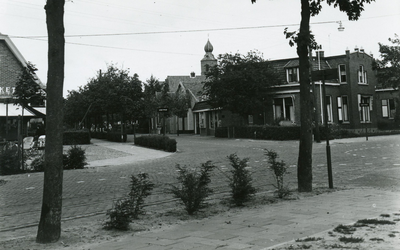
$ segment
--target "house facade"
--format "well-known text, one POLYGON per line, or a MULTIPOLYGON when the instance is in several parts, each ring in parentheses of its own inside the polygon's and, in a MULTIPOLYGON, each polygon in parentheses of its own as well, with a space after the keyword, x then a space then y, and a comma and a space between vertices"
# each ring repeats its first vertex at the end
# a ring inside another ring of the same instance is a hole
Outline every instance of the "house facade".
MULTIPOLYGON (((373 57, 365 53, 364 50, 355 49, 353 52, 346 50, 344 55, 325 57, 323 51, 317 51, 316 55, 312 57, 312 70, 321 70, 332 69, 336 70, 336 75, 337 76, 325 81, 326 110, 324 106, 323 84, 322 81, 314 81, 311 88, 313 99, 313 109, 316 119, 320 123, 324 123, 324 113, 327 109, 328 124, 338 124, 343 128, 359 133, 367 127, 372 131, 377 130, 377 112, 376 91, 377 81, 374 70, 372 68, 373 57)), ((273 104, 266 108, 266 123, 271 124, 282 121, 287 124, 300 124, 300 101, 299 78, 299 62, 297 58, 291 59, 271 61, 283 79, 284 84, 279 85, 272 87, 270 96, 273 104)))
MULTIPOLYGON (((18 126, 22 126, 22 134, 27 135, 30 130, 37 129, 36 125, 43 126, 45 114, 45 106, 35 107, 28 106, 23 109, 20 105, 17 105, 13 95, 16 83, 24 67, 27 67, 27 62, 8 36, 0 33, 0 140, 17 140, 18 126)), ((44 90, 45 87, 37 77, 35 80, 44 90)))

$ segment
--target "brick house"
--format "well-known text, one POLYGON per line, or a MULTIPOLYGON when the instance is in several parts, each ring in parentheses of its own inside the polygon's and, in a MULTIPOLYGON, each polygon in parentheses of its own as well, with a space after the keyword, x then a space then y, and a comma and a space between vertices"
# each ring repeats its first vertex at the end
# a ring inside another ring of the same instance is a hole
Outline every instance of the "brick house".
MULTIPOLYGON (((377 82, 374 72, 372 68, 373 57, 365 53, 364 50, 355 49, 354 53, 346 50, 344 55, 325 57, 323 51, 317 51, 316 55, 312 57, 312 70, 337 69, 337 79, 329 80, 325 81, 326 88, 327 108, 328 123, 338 124, 343 128, 357 132, 361 132, 366 126, 373 131, 377 129, 377 123, 375 95, 375 89, 377 82)), ((286 121, 286 123, 300 124, 300 105, 299 74, 299 62, 298 58, 280 60, 272 61, 283 79, 284 84, 275 86, 271 90, 272 105, 266 108, 266 124, 272 124, 277 121, 286 121)), ((314 98, 313 100, 316 116, 320 123, 324 122, 323 91, 321 81, 316 81, 312 88, 314 98)))
MULTIPOLYGON (((39 123, 43 125, 45 114, 45 106, 33 107, 29 106, 22 109, 21 105, 15 105, 15 100, 13 97, 13 93, 15 89, 15 85, 23 69, 27 64, 27 62, 8 36, 0 33, 0 136, 1 140, 5 139, 9 140, 13 140, 17 139, 18 117, 23 115, 22 127, 23 135, 27 135, 29 130, 37 128, 32 128, 34 123, 39 123)), ((44 90, 45 86, 41 82, 39 78, 36 77, 36 81, 44 90)))

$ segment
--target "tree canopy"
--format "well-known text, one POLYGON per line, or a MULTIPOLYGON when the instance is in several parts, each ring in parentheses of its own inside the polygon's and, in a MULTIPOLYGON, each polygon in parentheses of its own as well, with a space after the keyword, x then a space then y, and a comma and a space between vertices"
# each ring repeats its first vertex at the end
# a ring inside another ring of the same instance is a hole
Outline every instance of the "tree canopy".
POLYGON ((278 77, 271 63, 263 59, 261 54, 257 52, 251 51, 246 55, 242 55, 238 53, 234 54, 226 54, 218 56, 218 64, 210 69, 206 74, 206 80, 203 87, 204 93, 209 99, 210 104, 215 107, 220 107, 242 115, 252 114, 256 110, 262 110, 269 86, 280 84, 278 77))
POLYGON ((64 108, 65 108, 66 121, 71 124, 81 120, 86 115, 93 117, 110 114, 119 114, 122 120, 137 118, 142 115, 143 94, 142 89, 142 84, 137 73, 130 77, 129 70, 120 69, 115 65, 109 65, 105 72, 99 70, 96 77, 90 79, 88 83, 77 91, 70 91, 65 102, 64 108))
POLYGON ((377 69, 377 75, 378 81, 382 87, 392 87, 397 90, 400 86, 400 39, 396 33, 394 38, 387 39, 393 44, 391 45, 385 45, 379 42, 380 59, 375 60, 375 65, 377 69))
POLYGON ((13 95, 16 97, 18 103, 24 106, 29 104, 36 105, 42 104, 42 103, 45 98, 45 93, 44 91, 37 81, 37 77, 35 73, 37 69, 33 63, 28 62, 26 66, 23 68, 21 73, 17 80, 15 90, 13 95))

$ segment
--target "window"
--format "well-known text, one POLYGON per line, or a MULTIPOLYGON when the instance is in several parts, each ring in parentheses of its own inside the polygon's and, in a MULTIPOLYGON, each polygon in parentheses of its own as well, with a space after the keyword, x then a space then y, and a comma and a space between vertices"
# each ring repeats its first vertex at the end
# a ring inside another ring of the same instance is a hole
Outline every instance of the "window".
POLYGON ((331 96, 326 96, 326 102, 327 108, 326 106, 327 112, 327 118, 328 122, 332 122, 332 101, 331 96))
POLYGON ((339 65, 338 70, 339 68, 339 78, 341 83, 345 83, 347 82, 346 75, 346 66, 344 64, 340 64, 342 65, 339 65))
POLYGON ((287 97, 285 98, 278 98, 274 99, 274 118, 278 120, 285 120, 294 121, 294 109, 292 97, 287 97))
POLYGON ((358 83, 368 84, 367 83, 367 73, 364 69, 364 66, 362 65, 360 65, 358 72, 358 83))
POLYGON ((299 76, 298 72, 299 68, 288 68, 287 70, 286 68, 287 77, 287 81, 290 82, 299 82, 299 76))
POLYGON ((382 117, 389 118, 389 119, 393 119, 394 118, 396 109, 395 108, 395 104, 394 99, 383 99, 382 102, 382 117))
POLYGON ((370 122, 371 120, 370 115, 370 111, 372 111, 372 97, 370 96, 366 96, 358 95, 359 110, 360 116, 360 121, 363 123, 370 122))
POLYGON ((347 122, 349 121, 348 112, 348 97, 346 96, 341 96, 337 97, 338 115, 338 120, 343 122, 347 122))

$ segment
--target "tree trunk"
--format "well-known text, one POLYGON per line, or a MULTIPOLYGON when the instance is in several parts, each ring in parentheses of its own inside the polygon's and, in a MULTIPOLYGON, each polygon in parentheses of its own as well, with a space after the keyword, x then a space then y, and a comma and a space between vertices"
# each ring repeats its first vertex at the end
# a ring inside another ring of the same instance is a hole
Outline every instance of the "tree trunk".
POLYGON ((61 233, 62 190, 63 176, 63 164, 62 160, 63 154, 63 148, 62 144, 63 134, 63 92, 64 70, 64 45, 65 47, 63 17, 65 0, 47 0, 45 7, 46 13, 46 19, 48 34, 48 65, 47 88, 47 104, 46 127, 45 161, 44 180, 43 196, 41 212, 36 241, 39 243, 49 243, 58 241, 61 233))
POLYGON ((297 51, 299 58, 300 84, 300 107, 301 113, 300 122, 301 120, 300 139, 297 174, 298 178, 298 188, 299 192, 312 192, 312 107, 310 91, 309 68, 310 67, 308 57, 308 49, 310 38, 310 29, 309 25, 310 21, 310 11, 309 0, 301 0, 301 18, 300 31, 297 43, 297 51))

